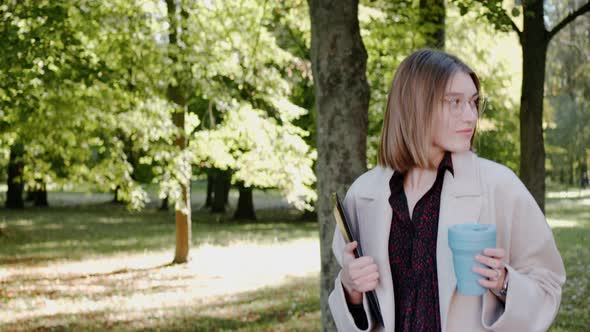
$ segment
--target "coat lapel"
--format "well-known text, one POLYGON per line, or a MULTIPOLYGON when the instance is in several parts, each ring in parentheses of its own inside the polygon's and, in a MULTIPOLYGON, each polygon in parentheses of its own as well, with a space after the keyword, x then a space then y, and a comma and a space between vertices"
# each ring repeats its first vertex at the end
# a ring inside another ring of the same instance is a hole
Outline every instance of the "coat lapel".
POLYGON ((392 210, 388 201, 390 194, 389 181, 394 171, 388 167, 378 166, 372 170, 373 176, 360 188, 357 203, 358 218, 369 227, 363 227, 364 233, 359 234, 361 239, 364 253, 373 257, 379 268, 380 278, 380 282, 376 290, 376 292, 385 326, 392 328, 387 328, 386 331, 392 331, 395 324, 395 309, 393 283, 390 269, 388 252, 389 234, 392 216, 392 210))
POLYGON ((442 331, 445 332, 450 304, 457 284, 452 257, 452 253, 448 245, 448 230, 452 225, 464 223, 478 223, 482 201, 482 191, 479 179, 477 163, 477 156, 470 152, 452 154, 454 176, 448 172, 445 175, 441 197, 439 219, 439 225, 437 241, 437 270, 439 290, 439 297, 442 331))

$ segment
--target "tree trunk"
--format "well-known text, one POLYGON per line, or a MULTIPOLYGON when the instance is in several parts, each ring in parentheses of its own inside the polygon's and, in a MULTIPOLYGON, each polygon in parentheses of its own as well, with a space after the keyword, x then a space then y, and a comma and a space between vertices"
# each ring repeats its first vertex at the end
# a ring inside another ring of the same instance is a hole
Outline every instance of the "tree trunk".
POLYGON ((11 209, 20 209, 24 208, 23 193, 24 190, 23 173, 24 164, 22 160, 24 149, 23 145, 18 142, 11 146, 8 167, 8 171, 7 186, 8 186, 6 198, 5 207, 11 209))
POLYGON ((237 207, 233 217, 235 219, 257 220, 256 219, 255 211, 253 203, 253 186, 245 187, 243 183, 239 183, 239 197, 237 207))
POLYGON ((366 171, 366 143, 368 119, 368 110, 370 94, 366 78, 366 68, 367 54, 360 34, 358 18, 358 0, 308 0, 310 8, 312 41, 311 56, 317 111, 317 147, 318 155, 316 166, 318 197, 317 208, 321 248, 321 274, 320 287, 322 327, 326 332, 336 330, 328 305, 328 296, 333 287, 334 280, 340 268, 332 254, 331 247, 335 224, 332 218, 331 193, 337 191, 343 196, 347 187, 361 174, 366 171))
MULTIPOLYGON (((191 211, 190 188, 190 165, 188 165, 189 180, 184 183, 180 183, 181 191, 181 204, 176 204, 175 218, 176 224, 176 246, 174 263, 186 263, 189 259, 189 253, 191 238, 191 211)), ((177 112, 173 114, 174 123, 180 132, 175 142, 175 144, 180 151, 186 149, 186 133, 184 132, 185 124, 185 118, 186 104, 179 104, 176 99, 177 104, 183 107, 183 111, 177 112)), ((170 87, 169 90, 176 90, 176 87, 170 87)), ((173 91, 171 95, 175 95, 173 91)))
MULTIPOLYGON (((176 204, 175 218, 176 224, 176 246, 174 263, 186 263, 189 259, 189 253, 191 238, 191 214, 190 183, 191 165, 184 165, 188 167, 187 173, 189 177, 186 181, 180 179, 181 199, 180 204, 176 204)), ((174 144, 181 152, 186 149, 187 143, 187 139, 185 129, 185 114, 187 110, 187 100, 181 88, 177 73, 175 73, 177 84, 169 84, 167 92, 168 99, 175 103, 180 109, 173 114, 173 121, 178 131, 174 144)), ((178 44, 180 23, 178 14, 180 5, 178 7, 175 0, 166 0, 167 8, 167 14, 170 26, 169 29, 169 55, 174 64, 179 63, 178 54, 179 53, 178 44)))
POLYGON ((37 185, 38 185, 34 192, 34 206, 39 207, 47 207, 49 206, 48 202, 48 198, 46 188, 46 184, 40 181, 39 181, 37 185))
POLYGON ((123 203, 119 196, 119 193, 120 187, 121 186, 117 185, 114 191, 114 196, 112 202, 113 203, 123 203))
POLYGON ((228 170, 223 171, 221 170, 215 170, 214 180, 213 187, 213 192, 212 213, 225 213, 225 208, 228 202, 229 190, 231 186, 231 172, 228 170))
POLYGON ((423 46, 438 49, 444 49, 445 43, 445 5, 444 0, 420 0, 420 15, 421 25, 427 27, 427 31, 425 31, 426 44, 423 46))
POLYGON ((540 207, 544 212, 545 194, 545 152, 543 130, 543 106, 546 58, 548 42, 547 32, 544 25, 543 1, 526 1, 525 14, 529 10, 533 15, 524 15, 524 23, 521 42, 523 50, 523 77, 520 116, 520 146, 521 150, 520 161, 520 177, 537 202, 540 207))
POLYGON ((27 202, 33 202, 35 199, 35 190, 33 188, 29 188, 26 192, 26 193, 24 201, 27 202))
POLYGON ((213 203, 214 195, 213 197, 214 191, 213 192, 214 184, 214 177, 211 171, 207 171, 207 191, 206 198, 205 207, 208 208, 212 207, 213 203))
POLYGON ((169 209, 169 199, 167 195, 161 202, 161 204, 159 210, 164 211, 168 211, 169 209))

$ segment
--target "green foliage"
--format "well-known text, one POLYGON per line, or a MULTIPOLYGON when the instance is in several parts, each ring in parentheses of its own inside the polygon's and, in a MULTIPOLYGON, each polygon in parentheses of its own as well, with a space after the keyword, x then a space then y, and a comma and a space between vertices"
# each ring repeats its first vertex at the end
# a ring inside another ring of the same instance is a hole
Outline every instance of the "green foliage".
MULTIPOLYGON (((120 196, 135 208, 141 208, 148 199, 139 182, 153 180, 161 185, 161 196, 176 201, 180 196, 177 183, 189 181, 192 176, 189 165, 204 163, 197 157, 206 155, 209 164, 218 164, 205 141, 192 144, 188 151, 180 151, 173 144, 178 132, 171 119, 178 106, 169 101, 165 89, 174 85, 187 101, 188 109, 184 128, 194 141, 207 130, 225 130, 215 125, 236 122, 243 107, 255 110, 260 121, 239 123, 249 131, 264 133, 267 126, 274 128, 268 137, 281 137, 267 140, 269 150, 282 162, 265 165, 264 171, 248 163, 261 163, 253 158, 238 158, 236 179, 252 184, 271 173, 274 179, 293 178, 272 184, 267 181, 263 185, 278 187, 299 206, 305 206, 315 198, 309 188, 314 177, 311 169, 314 153, 301 139, 308 135, 291 124, 308 111, 291 103, 292 87, 308 79, 301 78, 306 69, 304 61, 279 47, 276 38, 269 30, 271 14, 285 6, 253 1, 177 2, 180 7, 177 30, 178 44, 170 44, 168 39, 170 26, 165 4, 158 1, 111 1, 107 3, 88 0, 72 0, 64 2, 36 1, 11 2, 0 7, 0 43, 7 46, 0 60, 0 165, 5 165, 9 149, 16 141, 25 143, 25 180, 32 185, 41 181, 53 188, 74 182, 92 182, 104 190, 119 188, 120 196), (293 73, 290 80, 284 78, 287 72, 293 73), (200 126, 205 118, 209 127, 200 126)), ((285 26, 295 23, 294 17, 277 18, 285 26)), ((226 131, 228 139, 239 131, 226 131)))
POLYGON ((294 204, 298 209, 311 209, 309 203, 317 198, 316 193, 310 189, 315 179, 312 167, 312 163, 315 158, 315 151, 311 150, 302 138, 307 133, 300 128, 286 122, 281 125, 273 118, 267 118, 262 111, 254 109, 248 104, 233 104, 231 116, 226 117, 219 129, 196 132, 191 143, 191 149, 196 150, 197 160, 209 162, 214 168, 235 170, 233 177, 234 181, 243 181, 246 187, 253 186, 264 188, 278 187, 290 203, 294 204))
POLYGON ((107 190, 119 186, 122 197, 138 208, 142 205, 146 196, 132 176, 133 168, 127 155, 139 135, 149 141, 167 134, 155 133, 154 129, 166 124, 162 115, 168 111, 162 108, 156 122, 138 128, 144 115, 149 115, 142 102, 155 92, 156 87, 149 84, 150 79, 160 74, 150 71, 159 66, 153 60, 158 58, 159 52, 148 23, 144 24, 148 8, 139 6, 139 2, 116 1, 106 5, 92 1, 73 1, 56 3, 47 1, 24 1, 2 6, 2 44, 7 46, 7 54, 0 59, 0 73, 6 73, 10 79, 2 80, 0 91, 6 91, 1 106, 5 115, 1 142, 9 146, 17 141, 25 143, 25 179, 30 185, 40 180, 54 187, 70 182, 90 181, 100 184, 107 190))
MULTIPOLYGON (((503 32, 508 32, 513 31, 513 24, 507 8, 504 7, 505 1, 503 0, 489 0, 485 1, 471 0, 451 0, 452 4, 456 5, 461 16, 467 15, 469 13, 477 13, 477 17, 484 19, 493 25, 496 30, 503 32)), ((520 16, 520 10, 516 5, 510 9, 510 14, 515 17, 520 16)))

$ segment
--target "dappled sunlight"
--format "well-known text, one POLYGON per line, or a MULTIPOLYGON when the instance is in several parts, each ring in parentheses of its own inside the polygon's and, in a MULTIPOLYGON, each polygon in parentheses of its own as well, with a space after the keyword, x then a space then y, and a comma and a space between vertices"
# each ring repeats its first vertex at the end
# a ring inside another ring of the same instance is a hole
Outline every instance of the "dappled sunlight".
POLYGON ((62 224, 47 224, 43 226, 44 229, 51 230, 58 230, 64 228, 64 225, 62 224))
POLYGON ((589 197, 590 200, 590 189, 579 189, 577 190, 556 191, 548 192, 546 196, 548 198, 558 198, 556 199, 572 198, 589 197))
POLYGON ((33 225, 34 224, 32 220, 28 219, 19 219, 11 221, 11 225, 22 227, 32 227, 33 225))
MULTIPOLYGON (((266 287, 280 285, 292 278, 313 276, 317 278, 320 268, 318 239, 308 238, 284 243, 262 244, 247 242, 237 242, 227 246, 203 245, 192 250, 192 261, 182 265, 171 265, 173 250, 92 258, 81 261, 67 261, 51 262, 41 266, 16 265, 0 269, 1 290, 0 296, 3 300, 3 309, 0 313, 0 324, 16 325, 19 321, 51 320, 51 316, 61 320, 69 315, 86 315, 95 314, 106 315, 105 320, 130 321, 140 318, 147 312, 156 316, 166 316, 177 307, 190 306, 200 306, 209 315, 222 317, 233 314, 222 305, 215 307, 220 298, 230 298, 237 294, 266 287)), ((251 301, 231 306, 236 310, 251 310, 262 311, 276 304, 277 299, 267 297, 248 307, 251 301)))
POLYGON ((98 218, 95 222, 100 224, 115 225, 129 222, 131 218, 116 218, 110 217, 112 218, 98 218))
POLYGON ((547 221, 552 228, 562 227, 567 228, 575 227, 579 227, 583 226, 577 221, 573 220, 560 219, 548 218, 547 221))

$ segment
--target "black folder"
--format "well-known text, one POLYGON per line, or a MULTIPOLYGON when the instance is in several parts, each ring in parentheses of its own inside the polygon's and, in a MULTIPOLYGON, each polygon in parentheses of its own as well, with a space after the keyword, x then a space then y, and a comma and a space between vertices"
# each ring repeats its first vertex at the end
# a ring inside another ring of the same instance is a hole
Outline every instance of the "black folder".
MULTIPOLYGON (((333 211, 334 217, 346 243, 357 241, 358 245, 354 252, 355 258, 363 256, 360 240, 352 232, 350 221, 344 209, 343 205, 338 196, 337 193, 333 193, 333 211)), ((380 308, 375 291, 364 292, 367 298, 370 312, 380 326, 384 326, 380 308)))

